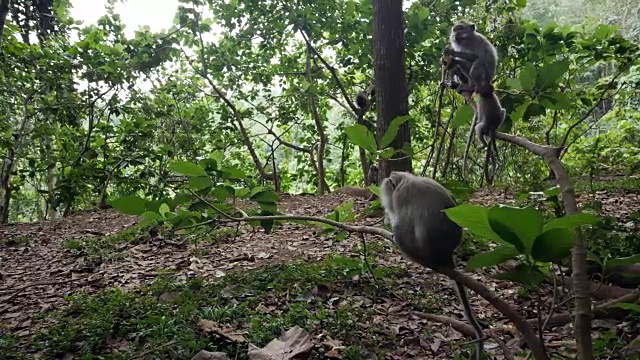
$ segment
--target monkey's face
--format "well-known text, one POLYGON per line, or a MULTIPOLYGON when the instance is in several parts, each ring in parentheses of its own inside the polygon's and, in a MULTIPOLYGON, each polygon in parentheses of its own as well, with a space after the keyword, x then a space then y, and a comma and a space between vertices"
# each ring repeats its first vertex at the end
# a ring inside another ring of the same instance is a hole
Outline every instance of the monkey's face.
POLYGON ((450 37, 453 42, 463 42, 467 39, 475 35, 475 24, 460 23, 453 26, 450 37))

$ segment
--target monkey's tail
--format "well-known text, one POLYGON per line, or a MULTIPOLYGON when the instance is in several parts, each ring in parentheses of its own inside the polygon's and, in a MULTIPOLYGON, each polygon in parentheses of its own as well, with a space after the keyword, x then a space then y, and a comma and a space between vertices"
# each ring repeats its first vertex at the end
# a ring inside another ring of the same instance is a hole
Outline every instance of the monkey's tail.
POLYGON ((475 127, 477 122, 477 112, 474 112, 474 116, 472 122, 471 121, 471 126, 468 137, 464 154, 463 161, 462 178, 466 180, 466 175, 469 155, 471 143, 473 138, 474 130, 475 127))
MULTIPOLYGON (((463 306, 465 317, 470 325, 473 327, 476 334, 476 360, 482 360, 483 351, 484 335, 482 329, 478 323, 476 318, 472 311, 471 306, 463 306)), ((465 288, 460 282, 454 281, 458 295, 460 299, 463 304, 470 304, 468 296, 465 288)))

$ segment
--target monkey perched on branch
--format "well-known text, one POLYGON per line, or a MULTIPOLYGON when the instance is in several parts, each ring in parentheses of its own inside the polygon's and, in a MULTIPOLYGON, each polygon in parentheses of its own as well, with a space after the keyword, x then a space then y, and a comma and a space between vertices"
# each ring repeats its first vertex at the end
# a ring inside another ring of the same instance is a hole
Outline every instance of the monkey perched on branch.
MULTIPOLYGON (((455 262, 453 256, 454 251, 462 240, 462 229, 442 211, 457 205, 447 190, 433 179, 417 176, 404 172, 393 171, 388 178, 384 179, 381 186, 381 201, 393 232, 393 239, 402 253, 408 258, 414 262, 438 272, 442 269, 455 269, 455 262)), ((476 360, 482 360, 483 344, 483 335, 482 330, 475 317, 471 308, 465 288, 461 283, 455 282, 456 288, 464 310, 465 316, 474 329, 477 339, 476 360)))
POLYGON ((493 88, 487 87, 492 83, 497 67, 498 56, 495 48, 491 42, 483 35, 477 32, 475 24, 459 23, 452 27, 449 38, 450 44, 443 52, 443 54, 452 56, 450 67, 458 69, 469 81, 471 88, 469 89, 464 86, 465 90, 469 90, 481 93, 493 92, 493 88))
POLYGON ((449 81, 449 87, 455 89, 460 93, 467 93, 464 98, 474 106, 475 114, 465 148, 463 165, 465 169, 474 130, 479 143, 477 149, 483 149, 488 146, 484 136, 489 136, 489 149, 487 149, 487 160, 492 157, 495 165, 497 153, 497 146, 495 142, 495 133, 506 117, 506 110, 502 107, 493 87, 492 82, 496 71, 498 58, 496 49, 490 41, 483 35, 477 32, 474 24, 458 23, 452 27, 449 39, 451 44, 442 52, 446 56, 451 56, 446 65, 449 81), (473 102, 471 96, 473 92, 478 94, 477 105, 473 102), (453 81, 454 76, 459 79, 460 83, 453 81))
POLYGON ((372 84, 370 87, 365 90, 359 92, 356 97, 356 104, 358 107, 357 116, 357 120, 358 124, 366 125, 369 129, 375 129, 375 125, 370 121, 364 119, 365 114, 372 105, 374 101, 375 97, 375 89, 372 84))

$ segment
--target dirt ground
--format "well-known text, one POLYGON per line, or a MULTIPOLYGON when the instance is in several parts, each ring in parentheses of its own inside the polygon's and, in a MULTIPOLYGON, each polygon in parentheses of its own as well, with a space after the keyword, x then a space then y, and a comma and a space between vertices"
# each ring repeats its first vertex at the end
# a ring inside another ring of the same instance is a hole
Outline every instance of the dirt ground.
MULTIPOLYGON (((167 241, 156 234, 145 234, 145 239, 137 245, 125 244, 119 249, 124 256, 108 260, 96 261, 76 253, 64 242, 112 235, 122 231, 137 223, 138 217, 123 215, 113 210, 93 210, 78 213, 61 220, 0 226, 0 331, 30 338, 42 324, 35 315, 65 306, 64 297, 78 290, 94 293, 110 287, 132 289, 152 281, 162 269, 171 269, 184 279, 193 277, 218 278, 229 272, 256 269, 271 264, 303 259, 316 262, 333 253, 351 252, 354 245, 362 240, 359 236, 351 235, 341 243, 327 236, 320 236, 317 229, 289 223, 269 234, 242 226, 239 236, 232 236, 213 245, 186 241, 167 241), (207 247, 206 255, 198 255, 197 248, 207 247)), ((406 279, 406 286, 426 289, 446 294, 441 304, 445 315, 462 319, 462 310, 448 281, 442 277, 404 260, 391 244, 382 239, 369 236, 367 241, 380 243, 386 250, 375 260, 378 265, 402 265, 417 275, 406 279)), ((323 216, 348 199, 348 195, 332 194, 322 197, 282 195, 279 208, 283 213, 323 216)), ((517 286, 492 278, 493 270, 479 270, 469 274, 496 292, 529 318, 533 315, 531 303, 520 299, 517 286)), ((601 193, 598 200, 603 201, 605 213, 623 218, 640 205, 640 196, 621 192, 617 194, 601 193)), ((496 326, 506 324, 506 320, 484 300, 473 294, 470 299, 480 321, 486 320, 496 326)), ((546 340, 561 347, 561 352, 572 353, 572 344, 565 341, 572 331, 569 326, 555 329, 546 340)), ((482 204, 511 202, 509 195, 484 192, 475 194, 473 201, 482 204)), ((451 329, 443 330, 440 324, 423 320, 416 326, 428 326, 443 333, 444 338, 462 336, 451 329)), ((404 322, 410 314, 395 314, 387 307, 387 321, 404 322)), ((354 223, 359 224, 380 225, 382 219, 359 217, 354 223)), ((367 206, 367 201, 354 198, 356 213, 367 206)), ((523 341, 515 339, 508 346, 521 346, 523 341)), ((498 354, 497 344, 487 343, 488 347, 494 346, 498 354)), ((505 358, 497 354, 496 359, 505 358)))

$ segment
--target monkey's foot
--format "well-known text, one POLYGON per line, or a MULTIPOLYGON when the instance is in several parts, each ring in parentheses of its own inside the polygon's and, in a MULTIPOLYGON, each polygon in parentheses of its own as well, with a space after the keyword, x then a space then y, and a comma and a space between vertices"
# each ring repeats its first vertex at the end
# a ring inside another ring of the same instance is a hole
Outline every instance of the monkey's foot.
POLYGON ((486 143, 485 145, 479 145, 475 148, 478 150, 482 150, 486 148, 487 147, 486 143))

